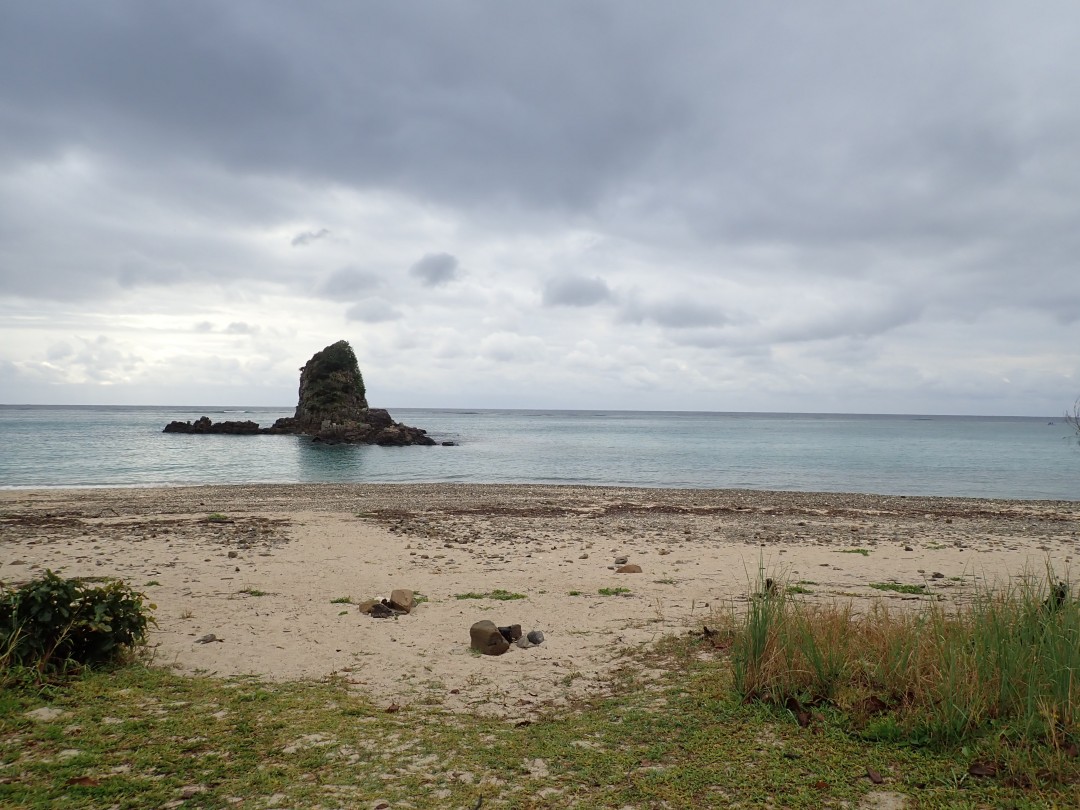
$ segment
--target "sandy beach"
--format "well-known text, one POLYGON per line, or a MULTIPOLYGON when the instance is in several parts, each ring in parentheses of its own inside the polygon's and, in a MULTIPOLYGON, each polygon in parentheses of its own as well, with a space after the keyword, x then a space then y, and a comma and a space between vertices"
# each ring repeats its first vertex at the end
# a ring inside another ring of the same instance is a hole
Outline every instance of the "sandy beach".
POLYGON ((119 577, 145 593, 158 609, 150 642, 156 663, 183 672, 226 676, 250 673, 274 679, 342 677, 380 703, 422 703, 516 718, 602 689, 627 652, 667 634, 699 629, 710 613, 745 603, 763 562, 767 574, 796 586, 801 598, 915 603, 922 597, 871 588, 871 583, 924 584, 932 594, 960 600, 975 582, 999 584, 1026 574, 1044 575, 1048 564, 1064 579, 1080 549, 1080 503, 735 491, 472 485, 324 485, 0 491, 0 579, 6 587, 31 579, 48 568, 67 576, 119 577), (480 618, 544 632, 544 644, 495 657, 479 656, 469 650, 469 626, 480 618), (359 613, 355 605, 364 599, 387 597, 393 588, 410 588, 423 598, 412 614, 379 620, 359 613), (511 601, 458 597, 501 590, 525 596, 511 601), (616 573, 615 560, 624 556, 642 573, 616 573), (209 633, 220 641, 197 643, 209 633))

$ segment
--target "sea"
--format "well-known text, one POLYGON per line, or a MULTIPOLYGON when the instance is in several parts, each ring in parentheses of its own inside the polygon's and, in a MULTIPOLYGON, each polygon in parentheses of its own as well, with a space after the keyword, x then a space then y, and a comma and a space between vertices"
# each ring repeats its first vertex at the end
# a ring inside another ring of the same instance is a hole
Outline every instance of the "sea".
POLYGON ((673 488, 724 488, 1019 499, 1080 500, 1080 442, 1064 418, 890 415, 390 408, 395 420, 426 429, 437 442, 453 442, 453 446, 417 447, 327 446, 296 436, 167 435, 161 431, 168 422, 208 416, 213 420, 252 420, 266 427, 279 417, 292 415, 292 407, 0 406, 0 489, 126 487, 216 484, 346 482, 385 483, 443 482, 602 485, 673 488))

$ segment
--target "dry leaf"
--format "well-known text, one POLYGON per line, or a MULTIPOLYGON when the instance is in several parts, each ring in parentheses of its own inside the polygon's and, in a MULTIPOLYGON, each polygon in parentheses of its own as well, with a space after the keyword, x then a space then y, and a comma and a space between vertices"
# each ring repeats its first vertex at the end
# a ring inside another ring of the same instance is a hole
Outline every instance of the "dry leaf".
POLYGON ((65 785, 97 786, 100 785, 100 780, 92 777, 84 776, 80 777, 76 777, 66 780, 65 785))
POLYGON ((968 771, 969 775, 977 777, 994 777, 997 773, 997 766, 991 763, 986 763, 974 762, 969 767, 968 771))

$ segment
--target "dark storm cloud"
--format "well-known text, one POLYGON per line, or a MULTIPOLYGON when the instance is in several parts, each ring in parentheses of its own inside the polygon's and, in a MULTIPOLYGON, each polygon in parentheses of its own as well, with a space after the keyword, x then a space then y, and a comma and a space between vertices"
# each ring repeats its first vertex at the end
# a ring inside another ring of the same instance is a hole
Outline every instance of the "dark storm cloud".
POLYGON ((591 277, 566 276, 552 279, 545 283, 542 293, 542 303, 546 306, 574 306, 581 307, 594 305, 612 299, 612 294, 606 282, 598 277, 591 277))
MULTIPOLYGON (((1070 44, 1080 36, 1080 15, 1069 2, 1047 2, 1039 15, 1004 3, 909 3, 871 9, 849 2, 780 10, 697 2, 684 4, 677 15, 664 8, 612 2, 511 5, 491 3, 296 6, 270 2, 115 2, 75 5, 44 0, 0 9, 0 166, 54 157, 76 148, 144 167, 187 161, 241 176, 270 175, 396 191, 456 208, 524 218, 557 212, 590 218, 598 228, 638 239, 684 239, 703 247, 720 242, 796 246, 876 244, 880 250, 942 249, 1000 226, 1032 245, 1044 219, 1075 222, 1080 212, 1080 171, 1071 146, 1080 138, 1080 114, 1071 99, 1080 75, 1070 44)), ((121 283, 172 283, 177 273, 115 271, 121 283)), ((293 237, 298 247, 326 234, 324 228, 293 237)), ((78 268, 57 260, 50 268, 55 274, 76 275, 78 268)), ((812 273, 852 272, 831 264, 806 267, 812 273)))
POLYGON ((410 275, 420 281, 424 286, 433 287, 444 285, 455 279, 458 274, 459 263, 456 257, 445 252, 425 255, 411 266, 409 270, 410 275))

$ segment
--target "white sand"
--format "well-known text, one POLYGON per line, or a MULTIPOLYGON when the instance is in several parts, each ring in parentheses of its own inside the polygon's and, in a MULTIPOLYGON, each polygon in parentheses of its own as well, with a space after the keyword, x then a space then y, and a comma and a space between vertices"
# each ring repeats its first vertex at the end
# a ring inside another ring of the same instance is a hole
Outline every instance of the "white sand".
POLYGON ((768 575, 804 584, 818 598, 884 599, 914 605, 919 598, 870 590, 869 582, 926 583, 933 592, 956 598, 974 580, 1002 583, 1025 572, 1043 574, 1048 563, 1064 577, 1080 542, 1080 503, 882 497, 855 495, 564 487, 474 486, 272 485, 152 489, 1 491, 0 501, 0 579, 6 586, 27 580, 48 568, 68 576, 117 576, 147 593, 156 606, 157 627, 150 637, 159 665, 223 676, 250 673, 277 679, 340 675, 382 704, 420 702, 514 717, 604 688, 623 653, 668 633, 698 628, 712 610, 744 602, 763 560, 768 575), (545 644, 493 658, 469 651, 469 626, 481 618, 545 632, 545 644), (406 617, 376 620, 332 599, 386 597, 396 587, 412 588, 429 599, 406 617), (508 601, 457 599, 455 595, 497 589, 525 594, 527 599, 508 601), (620 554, 642 567, 642 574, 616 574, 610 567, 620 554), (600 588, 630 588, 629 596, 600 596, 600 588), (204 644, 194 641, 210 632, 224 641, 204 644), (210 513, 223 513, 230 522, 207 522, 210 513), (868 555, 839 552, 864 548, 868 555))

